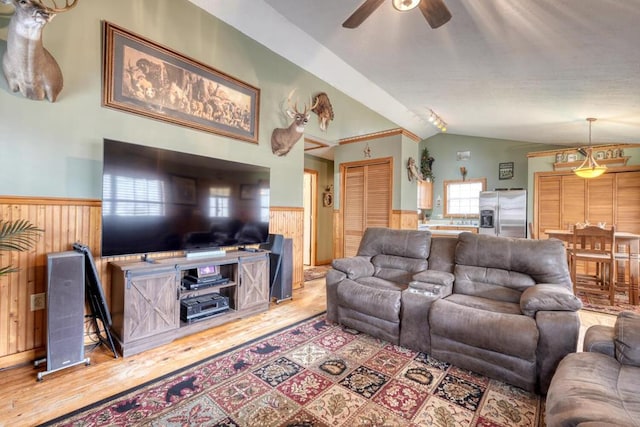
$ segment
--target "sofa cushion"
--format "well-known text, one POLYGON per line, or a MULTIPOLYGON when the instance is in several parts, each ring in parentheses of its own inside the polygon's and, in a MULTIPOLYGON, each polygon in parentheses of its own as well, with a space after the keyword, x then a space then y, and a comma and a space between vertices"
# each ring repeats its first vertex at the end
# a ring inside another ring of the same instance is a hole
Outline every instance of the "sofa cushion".
POLYGON ((617 360, 622 364, 640 367, 640 315, 628 311, 619 314, 614 327, 615 331, 614 341, 615 345, 615 355, 617 360))
POLYGON ((454 293, 478 296, 508 302, 519 303, 523 291, 531 286, 535 285, 535 281, 529 276, 525 274, 517 272, 480 266, 464 265, 456 265, 455 270, 455 276, 454 293))
POLYGON ((400 292, 406 289, 408 285, 408 282, 397 282, 384 279, 376 277, 363 277, 356 280, 357 283, 369 286, 374 288, 381 289, 391 290, 400 292))
POLYGON ((348 308, 363 314, 397 323, 400 319, 401 296, 401 292, 395 290, 378 288, 355 282, 349 279, 345 279, 338 287, 337 294, 340 306, 348 308))
POLYGON ((373 256, 381 254, 392 255, 409 258, 413 258, 425 260, 429 257, 431 241, 431 232, 423 230, 403 230, 384 228, 367 228, 361 241, 358 251, 358 255, 363 256, 373 256))
POLYGON ((380 254, 372 257, 371 261, 375 269, 374 276, 388 280, 407 284, 412 278, 414 274, 427 269, 428 264, 426 259, 421 259, 409 258, 393 255, 380 254))
POLYGON ((521 273, 532 277, 535 283, 550 283, 559 284, 571 289, 572 285, 566 260, 566 248, 561 240, 553 239, 538 240, 509 238, 469 233, 461 233, 458 238, 458 243, 456 248, 455 261, 456 265, 475 266, 521 273))
POLYGON ((539 333, 534 319, 520 314, 518 305, 510 309, 516 312, 501 312, 500 309, 510 310, 509 303, 498 303, 492 306, 490 301, 485 299, 454 294, 444 299, 438 300, 432 304, 429 316, 429 322, 432 333, 470 346, 513 356, 530 361, 535 361, 539 333), (477 307, 469 306, 473 301, 477 303, 477 307), (493 310, 483 309, 490 306, 493 310))
POLYGON ((568 354, 559 364, 551 382, 546 401, 546 421, 548 426, 571 426, 575 425, 640 426, 640 394, 637 389, 640 382, 640 368, 620 364, 616 359, 600 353, 581 352, 568 354))

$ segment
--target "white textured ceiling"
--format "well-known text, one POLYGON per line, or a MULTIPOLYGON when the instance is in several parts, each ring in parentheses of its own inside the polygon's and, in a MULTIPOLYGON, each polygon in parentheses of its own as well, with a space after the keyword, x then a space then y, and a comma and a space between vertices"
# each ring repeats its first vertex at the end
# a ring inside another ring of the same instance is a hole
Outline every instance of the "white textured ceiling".
POLYGON ((640 0, 444 0, 454 17, 440 29, 431 30, 418 9, 402 13, 395 11, 388 0, 357 29, 345 29, 340 25, 364 0, 189 0, 197 5, 401 126, 425 139, 437 131, 426 121, 431 108, 448 123, 448 133, 554 144, 580 145, 588 140, 587 116, 599 118, 592 130, 593 143, 640 142, 640 0))

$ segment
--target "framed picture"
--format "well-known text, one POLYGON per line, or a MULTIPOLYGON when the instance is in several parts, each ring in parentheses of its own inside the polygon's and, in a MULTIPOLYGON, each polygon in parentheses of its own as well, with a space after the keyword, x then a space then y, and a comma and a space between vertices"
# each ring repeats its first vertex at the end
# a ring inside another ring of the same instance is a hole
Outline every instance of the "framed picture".
POLYGON ((255 199, 257 195, 257 187, 256 185, 246 184, 242 184, 240 188, 240 199, 248 200, 255 199))
POLYGON ((180 176, 172 175, 171 178, 172 186, 173 202, 180 204, 196 204, 196 182, 194 179, 180 176))
POLYGON ((195 129, 258 144, 259 114, 259 89, 236 79, 224 73, 108 22, 104 22, 103 73, 103 95, 102 104, 107 107, 195 129))
POLYGON ((601 160, 605 158, 605 154, 604 151, 598 151, 595 156, 596 160, 601 160))
POLYGON ((514 175, 514 162, 506 162, 502 163, 499 163, 499 180, 513 179, 514 175))
POLYGON ((471 152, 469 151, 460 151, 456 152, 456 160, 458 161, 469 160, 470 158, 471 152))
POLYGON ((573 162, 577 161, 577 155, 576 153, 572 153, 567 155, 567 162, 573 162))

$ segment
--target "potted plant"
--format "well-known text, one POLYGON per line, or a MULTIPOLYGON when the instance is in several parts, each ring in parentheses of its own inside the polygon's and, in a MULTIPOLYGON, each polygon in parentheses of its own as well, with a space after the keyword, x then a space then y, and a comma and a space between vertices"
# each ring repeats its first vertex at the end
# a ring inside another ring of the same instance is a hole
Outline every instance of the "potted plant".
MULTIPOLYGON (((31 248, 36 242, 40 234, 44 231, 38 228, 26 220, 8 221, 0 220, 0 251, 25 251, 31 248)), ((0 266, 0 276, 2 276, 20 270, 10 265, 5 267, 0 266)))
POLYGON ((433 162, 436 160, 432 157, 431 157, 427 148, 424 148, 421 158, 420 171, 423 177, 426 181, 433 182, 435 178, 432 168, 433 162))

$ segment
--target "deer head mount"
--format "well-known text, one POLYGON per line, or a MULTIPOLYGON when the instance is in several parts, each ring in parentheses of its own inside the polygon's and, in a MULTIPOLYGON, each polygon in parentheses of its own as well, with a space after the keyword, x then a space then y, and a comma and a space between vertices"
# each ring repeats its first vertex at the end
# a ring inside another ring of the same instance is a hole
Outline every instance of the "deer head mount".
POLYGON ((292 90, 287 99, 288 108, 285 113, 294 121, 286 128, 277 128, 273 130, 271 140, 272 152, 279 156, 284 156, 290 151, 303 134, 305 127, 308 122, 310 115, 310 111, 314 109, 317 105, 318 101, 310 107, 304 106, 304 111, 301 112, 298 110, 297 101, 295 105, 291 105, 291 98, 296 89, 292 90))
POLYGON ((58 6, 57 0, 49 0, 47 6, 44 1, 32 0, 0 0, 5 4, 10 4, 14 6, 15 10, 9 24, 7 40, 7 48, 2 61, 2 68, 10 89, 14 92, 20 92, 24 97, 34 100, 42 100, 46 97, 51 102, 55 102, 63 86, 63 77, 59 66, 53 57, 44 47, 42 43, 42 28, 59 13, 69 10, 75 6, 78 0, 65 0, 64 6, 58 6))

